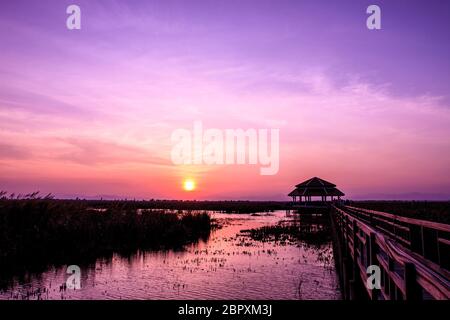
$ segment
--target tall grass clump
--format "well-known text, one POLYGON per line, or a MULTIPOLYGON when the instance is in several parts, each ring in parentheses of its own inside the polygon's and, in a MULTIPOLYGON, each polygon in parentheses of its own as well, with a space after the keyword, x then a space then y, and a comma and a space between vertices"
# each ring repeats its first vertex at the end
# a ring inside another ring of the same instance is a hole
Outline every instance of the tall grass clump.
POLYGON ((3 195, 0 199, 0 265, 13 262, 25 264, 38 261, 51 262, 62 262, 77 258, 94 258, 100 255, 139 249, 156 249, 181 248, 185 245, 209 237, 211 223, 209 215, 205 213, 172 213, 161 210, 138 210, 116 206, 110 206, 100 210, 91 209, 82 201, 75 201, 55 200, 50 197, 39 198, 34 196, 23 199, 8 197, 3 195))

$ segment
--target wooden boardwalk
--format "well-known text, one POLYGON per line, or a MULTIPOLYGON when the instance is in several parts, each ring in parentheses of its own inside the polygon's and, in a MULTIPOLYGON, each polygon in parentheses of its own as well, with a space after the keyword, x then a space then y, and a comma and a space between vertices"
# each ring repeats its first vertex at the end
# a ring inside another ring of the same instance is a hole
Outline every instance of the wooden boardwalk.
POLYGON ((356 299, 364 297, 375 300, 420 300, 431 299, 446 300, 450 298, 450 225, 421 220, 402 217, 391 214, 342 205, 332 205, 332 221, 335 237, 335 249, 337 249, 337 264, 343 289, 344 299, 356 299), (380 289, 369 289, 366 283, 368 277, 367 267, 371 265, 377 266, 381 269, 380 289))

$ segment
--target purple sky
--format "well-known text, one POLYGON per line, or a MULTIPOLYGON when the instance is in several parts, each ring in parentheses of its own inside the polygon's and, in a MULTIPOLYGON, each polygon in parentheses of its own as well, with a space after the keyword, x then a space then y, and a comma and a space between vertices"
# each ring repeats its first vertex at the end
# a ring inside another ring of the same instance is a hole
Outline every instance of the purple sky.
POLYGON ((181 198, 185 196, 179 185, 184 178, 193 177, 199 186, 195 198, 264 198, 283 199, 293 185, 312 176, 318 176, 336 183, 350 198, 402 194, 417 198, 450 198, 450 41, 450 1, 229 1, 98 1, 16 1, 0 2, 0 188, 13 192, 52 192, 60 196, 94 196, 100 194, 142 197, 181 198), (280 172, 277 176, 261 177, 255 167, 176 167, 170 161, 170 132, 179 127, 190 128, 194 120, 201 120, 211 128, 280 128, 280 172), (382 30, 372 32, 365 27, 366 9, 369 4, 378 4, 382 11, 382 30), (75 3, 82 9, 82 30, 66 30, 66 6, 75 3), (244 182, 236 185, 236 177, 245 177, 244 182))

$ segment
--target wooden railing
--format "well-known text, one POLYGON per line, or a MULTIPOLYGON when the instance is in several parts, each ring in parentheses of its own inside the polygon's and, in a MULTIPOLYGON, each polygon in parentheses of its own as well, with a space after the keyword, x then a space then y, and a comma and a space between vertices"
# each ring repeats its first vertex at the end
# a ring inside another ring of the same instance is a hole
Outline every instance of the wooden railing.
POLYGON ((369 225, 386 234, 417 254, 447 270, 450 270, 450 225, 428 221, 414 219, 387 213, 348 206, 344 206, 345 211, 368 223, 369 225))
POLYGON ((353 283, 358 281, 371 299, 397 300, 450 299, 450 274, 448 270, 448 237, 450 233, 450 226, 442 224, 396 216, 391 214, 347 206, 337 206, 333 205, 333 219, 336 230, 342 258, 347 264, 350 260, 351 267, 346 266, 342 269, 347 269, 345 278, 353 283), (369 265, 376 265, 381 269, 380 289, 371 289, 365 284, 368 277, 366 272, 369 265))

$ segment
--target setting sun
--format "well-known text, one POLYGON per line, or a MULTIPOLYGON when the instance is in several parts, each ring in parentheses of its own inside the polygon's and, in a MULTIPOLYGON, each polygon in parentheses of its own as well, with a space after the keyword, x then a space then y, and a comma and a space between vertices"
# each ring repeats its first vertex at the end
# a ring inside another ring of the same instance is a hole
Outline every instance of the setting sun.
POLYGON ((195 181, 191 179, 188 179, 184 181, 183 185, 183 189, 186 191, 193 191, 195 189, 196 185, 195 186, 195 181))

